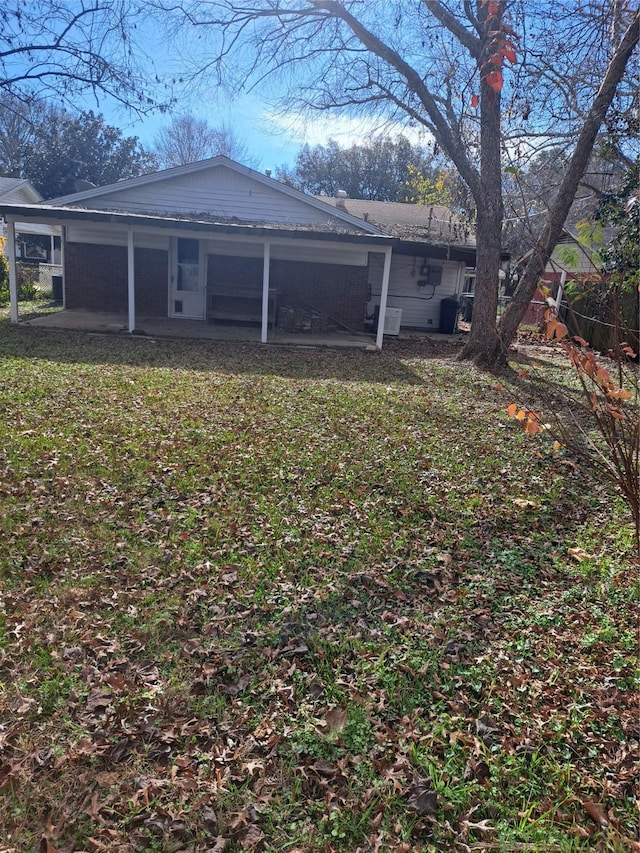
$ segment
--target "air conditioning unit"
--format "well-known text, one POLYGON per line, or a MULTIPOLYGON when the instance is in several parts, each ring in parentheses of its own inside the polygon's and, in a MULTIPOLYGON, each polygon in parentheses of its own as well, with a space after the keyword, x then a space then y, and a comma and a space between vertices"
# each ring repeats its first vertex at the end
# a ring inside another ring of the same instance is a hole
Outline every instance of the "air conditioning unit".
POLYGON ((399 335, 401 323, 402 309, 394 308, 388 308, 386 309, 383 333, 386 335, 399 335))

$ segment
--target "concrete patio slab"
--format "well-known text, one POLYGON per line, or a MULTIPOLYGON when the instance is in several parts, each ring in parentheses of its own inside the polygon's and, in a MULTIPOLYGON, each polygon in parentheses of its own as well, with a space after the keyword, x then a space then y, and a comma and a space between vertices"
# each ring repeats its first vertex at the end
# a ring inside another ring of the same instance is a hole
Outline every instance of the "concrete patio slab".
MULTIPOLYGON (((164 338, 260 342, 260 329, 257 325, 227 324, 208 323, 203 321, 153 317, 139 317, 134 335, 164 338)), ((62 309, 56 312, 22 321, 24 325, 47 329, 84 331, 88 333, 128 335, 126 314, 107 313, 62 309)), ((375 349, 375 335, 359 334, 338 331, 330 334, 288 333, 276 329, 268 329, 268 344, 277 345, 302 346, 354 347, 364 349, 375 349)))

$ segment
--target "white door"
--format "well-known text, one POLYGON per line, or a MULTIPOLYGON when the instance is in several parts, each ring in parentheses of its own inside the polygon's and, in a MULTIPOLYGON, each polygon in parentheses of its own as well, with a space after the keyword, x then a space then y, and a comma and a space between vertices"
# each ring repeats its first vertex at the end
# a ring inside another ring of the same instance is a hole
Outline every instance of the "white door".
POLYGON ((205 258, 204 247, 201 240, 188 238, 171 238, 171 245, 169 295, 169 316, 178 318, 193 319, 203 319, 205 315, 205 258))

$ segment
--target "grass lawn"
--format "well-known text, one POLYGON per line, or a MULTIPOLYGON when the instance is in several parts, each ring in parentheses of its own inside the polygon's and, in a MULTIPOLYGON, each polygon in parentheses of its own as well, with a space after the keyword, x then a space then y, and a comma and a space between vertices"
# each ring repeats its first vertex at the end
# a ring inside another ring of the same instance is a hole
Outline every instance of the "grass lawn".
POLYGON ((607 485, 554 450, 546 437, 527 437, 506 413, 520 379, 495 379, 455 360, 456 348, 415 340, 390 340, 382 353, 287 348, 67 334, 0 323, 0 519, 0 853, 91 851, 362 851, 636 851, 638 813, 633 799, 640 733, 637 710, 637 569, 632 562, 632 533, 623 507, 607 485))

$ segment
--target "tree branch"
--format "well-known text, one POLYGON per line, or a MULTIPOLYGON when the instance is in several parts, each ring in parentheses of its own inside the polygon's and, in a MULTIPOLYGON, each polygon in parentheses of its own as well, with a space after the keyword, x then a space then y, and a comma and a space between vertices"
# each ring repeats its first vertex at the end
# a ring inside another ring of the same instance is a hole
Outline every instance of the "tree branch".
POLYGON ((573 152, 557 193, 556 199, 550 210, 547 223, 526 267, 521 281, 499 324, 498 330, 504 347, 509 345, 514 336, 551 254, 558 241, 575 195, 590 158, 599 129, 613 100, 617 88, 630 58, 640 39, 640 8, 634 15, 610 62, 600 87, 587 114, 573 152))
POLYGON ((311 0, 314 7, 325 10, 332 16, 343 20, 363 45, 373 54, 384 60, 388 65, 396 69, 407 81, 409 88, 418 98, 424 107, 432 123, 438 143, 454 163, 476 199, 481 196, 482 190, 479 174, 468 158, 466 153, 439 109, 432 93, 428 90, 419 74, 394 50, 384 43, 351 14, 343 5, 335 0, 311 0))
MULTIPOLYGON (((428 10, 469 52, 472 57, 479 62, 482 52, 482 42, 480 38, 473 35, 437 0, 422 0, 428 10)), ((470 5, 465 2, 465 11, 471 22, 478 33, 481 32, 480 26, 476 19, 470 17, 470 5)))

